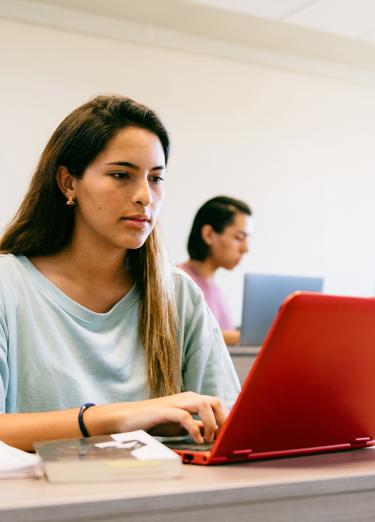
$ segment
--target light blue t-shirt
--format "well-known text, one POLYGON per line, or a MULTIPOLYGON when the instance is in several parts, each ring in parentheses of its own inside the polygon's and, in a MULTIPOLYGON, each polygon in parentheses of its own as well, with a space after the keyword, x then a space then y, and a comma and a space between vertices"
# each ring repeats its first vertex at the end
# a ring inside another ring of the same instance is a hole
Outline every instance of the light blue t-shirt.
MULTIPOLYGON (((141 400, 146 398, 147 382, 144 353, 137 334, 139 294, 135 285, 108 313, 96 313, 79 304, 67 296, 51 282, 24 256, 9 255, 0 255, 0 412, 36 412, 57 410, 79 406, 85 402, 104 403, 141 400)), ((230 407, 236 398, 240 388, 238 379, 217 323, 208 309, 200 290, 181 270, 174 269, 173 273, 176 302, 179 321, 177 336, 181 357, 183 390, 218 396, 230 407)))

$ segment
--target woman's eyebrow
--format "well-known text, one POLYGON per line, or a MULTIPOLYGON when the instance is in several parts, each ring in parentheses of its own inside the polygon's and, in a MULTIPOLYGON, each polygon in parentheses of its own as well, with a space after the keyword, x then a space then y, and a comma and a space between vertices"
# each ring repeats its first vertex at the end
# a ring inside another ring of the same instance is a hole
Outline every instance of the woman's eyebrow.
POLYGON ((115 162, 111 162, 107 163, 107 165, 122 166, 131 168, 135 169, 139 169, 139 166, 136 165, 130 162, 124 161, 119 161, 115 162))
MULTIPOLYGON (((108 165, 121 166, 131 168, 137 170, 141 169, 140 168, 139 166, 130 162, 124 161, 120 161, 116 162, 111 162, 106 164, 108 165)), ((164 164, 159 166, 156 166, 149 170, 152 170, 150 171, 160 170, 164 170, 165 168, 164 164)))

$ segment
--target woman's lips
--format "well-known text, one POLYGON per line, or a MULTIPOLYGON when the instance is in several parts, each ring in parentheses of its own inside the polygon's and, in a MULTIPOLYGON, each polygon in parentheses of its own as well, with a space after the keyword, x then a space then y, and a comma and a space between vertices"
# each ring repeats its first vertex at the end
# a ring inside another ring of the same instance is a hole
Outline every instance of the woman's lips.
POLYGON ((150 225, 150 218, 147 216, 128 216, 121 219, 124 221, 131 227, 134 228, 141 229, 145 228, 150 225))

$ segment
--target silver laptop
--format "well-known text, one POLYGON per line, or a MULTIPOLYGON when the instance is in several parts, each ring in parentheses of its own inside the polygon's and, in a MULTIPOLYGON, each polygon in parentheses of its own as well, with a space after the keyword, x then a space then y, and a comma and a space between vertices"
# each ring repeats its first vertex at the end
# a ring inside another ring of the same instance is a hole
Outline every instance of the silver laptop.
POLYGON ((258 346, 262 345, 274 318, 281 304, 288 295, 296 291, 301 291, 322 292, 323 286, 323 278, 319 277, 312 277, 247 273, 244 278, 244 286, 240 340, 240 346, 258 346))

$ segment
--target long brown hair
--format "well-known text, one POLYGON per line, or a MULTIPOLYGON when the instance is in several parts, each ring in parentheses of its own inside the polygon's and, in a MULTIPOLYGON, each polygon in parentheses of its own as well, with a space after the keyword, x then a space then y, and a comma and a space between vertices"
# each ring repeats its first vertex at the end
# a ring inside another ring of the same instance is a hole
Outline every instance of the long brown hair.
MULTIPOLYGON (((17 255, 36 256, 56 253, 66 246, 71 237, 74 224, 74 213, 65 203, 65 198, 57 184, 56 177, 59 166, 65 166, 73 177, 81 178, 86 168, 105 147, 110 139, 121 129, 131 126, 147 129, 159 137, 167 164, 169 151, 169 139, 167 131, 158 117, 151 109, 128 98, 116 95, 106 96, 101 95, 79 107, 66 117, 53 133, 42 154, 34 174, 28 191, 16 215, 0 241, 0 251, 17 255)), ((181 388, 180 360, 175 331, 177 320, 171 279, 156 226, 141 248, 128 251, 127 261, 132 276, 139 289, 141 298, 138 313, 138 333, 145 352, 150 397, 162 396, 178 392, 181 388)))

